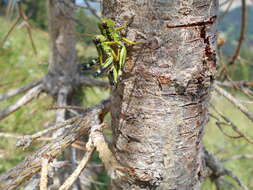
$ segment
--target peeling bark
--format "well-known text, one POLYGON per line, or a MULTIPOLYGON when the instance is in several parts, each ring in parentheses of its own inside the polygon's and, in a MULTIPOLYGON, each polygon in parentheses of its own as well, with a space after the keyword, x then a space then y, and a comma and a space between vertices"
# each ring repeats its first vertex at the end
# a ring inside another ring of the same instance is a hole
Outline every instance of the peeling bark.
POLYGON ((208 120, 207 109, 212 84, 215 76, 216 64, 216 30, 215 23, 217 15, 218 0, 189 0, 176 0, 172 1, 162 0, 138 0, 134 1, 122 0, 112 0, 103 2, 103 15, 114 19, 121 24, 132 20, 127 30, 127 37, 132 40, 139 41, 145 41, 145 45, 128 48, 128 59, 124 69, 124 75, 117 88, 113 90, 112 107, 112 125, 114 136, 114 150, 116 158, 123 166, 128 168, 127 176, 112 181, 112 189, 151 189, 170 190, 174 189, 187 190, 199 190, 203 176, 202 151, 202 139, 204 127, 208 120))

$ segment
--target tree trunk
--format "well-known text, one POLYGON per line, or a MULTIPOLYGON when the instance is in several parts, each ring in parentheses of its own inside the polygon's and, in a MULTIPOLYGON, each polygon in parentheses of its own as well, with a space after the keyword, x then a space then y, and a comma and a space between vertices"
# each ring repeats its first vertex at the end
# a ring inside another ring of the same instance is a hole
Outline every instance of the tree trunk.
POLYGON ((47 92, 56 97, 62 93, 70 93, 76 85, 77 68, 77 64, 75 63, 76 57, 76 51, 75 47, 76 43, 75 36, 75 24, 73 20, 74 10, 72 8, 62 1, 52 0, 48 0, 49 22, 50 43, 50 47, 49 70, 47 77, 45 79, 45 84, 47 87, 47 92))
POLYGON ((114 134, 114 150, 117 160, 128 169, 128 175, 112 181, 112 189, 126 189, 195 190, 200 189, 201 182, 203 177, 202 150, 202 139, 204 127, 208 120, 207 109, 211 88, 214 78, 216 67, 216 30, 215 23, 217 15, 218 0, 201 0, 197 1, 177 0, 172 1, 164 0, 138 0, 134 1, 122 0, 111 0, 103 2, 103 15, 115 19, 118 23, 131 22, 127 30, 128 38, 136 41, 145 40, 145 44, 128 48, 128 59, 124 69, 123 79, 113 92, 112 103, 112 126, 114 134))

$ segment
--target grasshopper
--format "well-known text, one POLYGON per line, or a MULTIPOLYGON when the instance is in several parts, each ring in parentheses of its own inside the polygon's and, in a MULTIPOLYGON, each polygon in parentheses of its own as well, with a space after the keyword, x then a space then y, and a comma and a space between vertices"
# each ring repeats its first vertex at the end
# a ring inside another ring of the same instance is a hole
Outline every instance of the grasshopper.
POLYGON ((137 42, 131 41, 124 37, 120 34, 120 31, 126 28, 128 24, 125 24, 119 27, 116 27, 116 23, 112 20, 108 18, 102 18, 100 23, 98 23, 98 26, 101 33, 101 35, 96 35, 93 41, 96 47, 98 55, 98 58, 92 61, 91 64, 86 64, 89 65, 100 64, 100 67, 94 74, 95 77, 100 76, 104 73, 107 73, 109 78, 110 83, 113 85, 117 84, 118 80, 118 79, 122 74, 122 70, 124 66, 126 60, 127 50, 125 44, 131 45, 140 44, 143 42, 137 42))
POLYGON ((98 55, 98 61, 100 65, 100 68, 96 71, 94 75, 95 77, 99 76, 104 73, 109 73, 109 79, 111 84, 114 85, 117 83, 118 77, 118 71, 119 69, 115 61, 118 60, 117 56, 112 48, 111 49, 110 42, 107 41, 107 38, 102 35, 96 35, 94 39, 93 38, 93 43, 94 43, 97 49, 98 55))
POLYGON ((127 24, 125 24, 119 27, 116 27, 116 23, 111 19, 107 18, 102 18, 100 23, 98 23, 99 31, 100 29, 101 34, 107 38, 108 42, 108 43, 106 44, 111 45, 112 49, 115 45, 116 47, 117 56, 116 56, 119 68, 118 71, 118 76, 119 78, 122 74, 122 70, 124 66, 126 59, 127 54, 127 50, 125 44, 130 45, 142 44, 142 42, 137 42, 131 41, 124 37, 119 32, 127 27, 127 24))

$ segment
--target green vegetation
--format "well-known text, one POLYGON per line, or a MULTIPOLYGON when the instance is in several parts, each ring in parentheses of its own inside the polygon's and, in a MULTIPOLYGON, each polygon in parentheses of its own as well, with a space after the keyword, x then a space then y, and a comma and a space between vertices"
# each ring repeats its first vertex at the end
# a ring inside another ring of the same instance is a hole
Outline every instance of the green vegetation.
MULTIPOLYGON (((245 154, 252 154, 252 149, 253 145, 248 143, 245 139, 232 139, 222 134, 218 128, 215 124, 215 120, 211 119, 205 130, 204 143, 208 151, 214 154, 219 158, 228 158, 234 155, 245 154)), ((218 96, 213 96, 212 101, 216 108, 222 112, 225 115, 230 118, 233 123, 240 128, 240 130, 244 132, 244 134, 253 138, 252 122, 247 119, 244 115, 229 102, 225 98, 218 96)), ((253 189, 253 183, 252 179, 253 171, 252 160, 248 159, 240 159, 236 160, 224 162, 225 167, 229 169, 241 179, 249 188, 249 189, 253 189)), ((202 189, 205 190, 215 190, 214 184, 211 184, 210 181, 206 181, 202 189)), ((237 136, 237 134, 232 131, 230 127, 224 126, 224 131, 233 136, 237 136)), ((253 111, 253 104, 245 104, 251 111, 253 111)), ((234 94, 241 100, 245 100, 245 97, 234 94)), ((235 185, 234 181, 227 177, 226 178, 235 185)), ((232 190, 233 188, 227 186, 226 190, 232 190)), ((211 109, 209 110, 215 114, 211 109)), ((234 189, 238 189, 238 187, 234 189)))
MULTIPOLYGON (((32 81, 41 77, 47 72, 48 62, 48 39, 49 41, 48 33, 39 29, 33 29, 33 35, 36 47, 38 51, 38 55, 35 55, 32 49, 26 29, 20 25, 11 33, 8 39, 0 50, 0 94, 4 93, 11 89, 14 89, 25 85, 32 81)), ((44 128, 48 124, 54 121, 54 111, 48 111, 47 109, 52 106, 53 100, 44 94, 43 93, 40 97, 14 113, 0 122, 0 133, 8 133, 20 135, 32 134, 44 128)), ((0 173, 4 172, 12 167, 22 160, 23 160, 25 156, 37 148, 34 146, 24 151, 15 147, 16 139, 0 137, 0 173)), ((103 90, 96 88, 84 88, 80 94, 84 95, 82 99, 83 106, 88 107, 97 103, 108 95, 108 91, 103 90)), ((80 41, 77 46, 79 56, 86 56, 84 55, 95 56, 96 51, 94 47, 86 44, 80 41)), ((1 42, 11 26, 11 22, 7 22, 5 18, 0 17, 0 21, 2 28, 0 31, 0 40, 1 42)), ((19 95, 4 101, 0 102, 1 110, 14 102, 23 95, 19 95)), ((41 144, 36 143, 36 147, 41 144)))
MULTIPOLYGON (((34 80, 43 76, 47 69, 48 51, 48 34, 37 29, 33 33, 34 40, 38 51, 37 57, 32 50, 29 38, 24 27, 19 26, 13 32, 0 50, 0 94, 12 89, 20 87, 34 80)), ((0 124, 0 132, 16 134, 22 135, 27 134, 31 134, 42 129, 45 122, 51 120, 53 112, 46 112, 46 109, 52 104, 52 100, 44 95, 41 95, 38 100, 33 102, 25 107, 19 110, 4 120, 0 124)), ((22 160, 26 154, 33 150, 33 148, 24 151, 15 147, 15 139, 4 138, 0 137, 0 172, 3 172, 12 167, 18 162, 22 160)), ((1 27, 0 36, 1 41, 11 26, 10 22, 6 22, 4 18, 0 18, 1 27)), ((2 102, 1 100, 0 105, 1 109, 15 102, 21 96, 17 96, 2 102)))

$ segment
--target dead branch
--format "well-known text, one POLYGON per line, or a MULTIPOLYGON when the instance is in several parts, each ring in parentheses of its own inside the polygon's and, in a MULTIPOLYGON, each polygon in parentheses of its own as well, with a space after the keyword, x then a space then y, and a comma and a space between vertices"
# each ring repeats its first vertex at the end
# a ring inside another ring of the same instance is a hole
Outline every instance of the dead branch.
MULTIPOLYGON (((99 156, 103 163, 109 176, 113 179, 123 175, 124 174, 120 171, 123 169, 122 167, 116 159, 108 146, 108 144, 105 140, 104 136, 103 135, 101 126, 94 126, 91 130, 90 137, 99 154, 99 156)), ((105 124, 104 125, 105 127, 105 124)))
POLYGON ((104 138, 102 131, 102 129, 105 125, 106 124, 102 125, 96 125, 92 127, 90 132, 89 141, 86 145, 87 152, 86 153, 84 157, 76 169, 71 175, 64 183, 59 189, 60 190, 67 190, 72 186, 74 182, 78 177, 84 168, 86 167, 89 160, 92 155, 92 154, 95 149, 96 148, 99 154, 99 156, 103 163, 110 177, 114 178, 119 177, 116 175, 122 175, 122 173, 120 173, 120 169, 122 168, 114 156, 109 148, 107 143, 104 138))
POLYGON ((100 17, 97 13, 96 9, 93 9, 87 0, 83 0, 83 1, 87 7, 88 11, 89 9, 90 11, 93 15, 94 16, 99 19, 100 19, 100 17))
POLYGON ((218 177, 220 178, 211 179, 214 181, 216 188, 216 190, 223 190, 226 186, 226 188, 231 189, 235 187, 235 185, 227 180, 225 179, 223 178, 225 177, 218 177))
POLYGON ((105 87, 109 87, 109 83, 106 81, 99 80, 91 78, 84 76, 80 76, 79 79, 79 84, 81 85, 90 86, 105 87))
POLYGON ((63 109, 69 109, 76 110, 80 110, 84 111, 86 109, 84 107, 76 106, 55 106, 48 108, 48 110, 52 110, 63 109))
POLYGON ((251 89, 249 88, 252 87, 253 87, 253 82, 251 81, 226 81, 222 82, 216 81, 217 84, 221 86, 232 88, 236 90, 241 90, 241 92, 242 92, 251 99, 253 99, 253 93, 251 89))
POLYGON ((94 148, 92 141, 91 143, 91 139, 89 139, 89 141, 86 146, 87 151, 86 152, 83 158, 75 170, 63 184, 64 185, 60 186, 59 190, 68 190, 73 184, 83 170, 87 165, 95 149, 95 146, 94 148))
POLYGON ((253 144, 253 139, 250 137, 244 134, 233 122, 220 111, 216 109, 212 104, 211 106, 216 113, 227 123, 220 122, 218 118, 218 123, 215 123, 219 125, 217 125, 225 135, 231 138, 243 138, 248 142, 251 144, 253 144), (232 136, 231 136, 227 134, 222 130, 221 125, 226 125, 231 127, 239 136, 236 137, 232 136))
POLYGON ((216 92, 217 92, 221 95, 223 96, 228 100, 237 108, 249 119, 252 121, 253 121, 253 114, 243 105, 234 97, 228 92, 222 88, 220 87, 216 84, 214 84, 214 88, 216 92))
POLYGON ((212 179, 217 179, 221 177, 222 176, 226 175, 230 177, 236 181, 238 185, 244 189, 245 190, 249 190, 247 186, 243 184, 243 182, 236 176, 230 171, 224 167, 216 157, 211 154, 205 149, 204 150, 204 159, 207 166, 208 167, 211 169, 212 173, 212 175, 210 177, 214 178, 212 179))
POLYGON ((48 173, 49 159, 45 158, 42 158, 41 171, 40 187, 40 190, 47 190, 48 178, 48 173))
POLYGON ((225 16, 229 11, 234 1, 235 0, 228 0, 226 3, 225 1, 223 5, 220 6, 226 5, 225 4, 229 3, 225 10, 222 14, 222 15, 219 16, 219 21, 223 20, 223 19, 225 16))
POLYGON ((4 94, 0 94, 0 101, 3 100, 7 99, 16 95, 24 92, 31 89, 32 88, 40 84, 41 84, 42 80, 43 79, 38 79, 40 80, 36 80, 20 88, 11 90, 8 92, 4 94))
POLYGON ((24 190, 38 190, 39 185, 40 181, 40 176, 41 175, 38 174, 34 175, 30 181, 25 185, 24 190))
POLYGON ((228 134, 223 130, 222 125, 229 125, 226 123, 220 122, 216 122, 216 125, 222 133, 224 135, 230 138, 236 139, 244 137, 242 135, 234 136, 228 134))
POLYGON ((18 17, 22 18, 25 23, 25 26, 27 30, 28 34, 33 50, 35 54, 36 55, 37 55, 37 51, 32 35, 31 29, 31 25, 28 18, 23 10, 21 3, 22 2, 18 2, 17 4, 18 6, 19 14, 20 16, 18 17))
POLYGON ((253 81, 226 81, 222 82, 216 81, 216 83, 220 86, 232 88, 236 88, 240 87, 238 88, 249 87, 253 87, 253 81))
POLYGON ((36 97, 42 92, 42 86, 40 83, 39 85, 34 87, 31 89, 23 96, 14 104, 8 107, 3 110, 0 111, 0 120, 4 119, 6 117, 28 103, 36 97))
MULTIPOLYGON (((55 125, 44 130, 38 132, 32 135, 21 136, 23 137, 19 138, 22 140, 17 141, 16 146, 20 147, 24 147, 25 148, 31 145, 34 140, 41 140, 45 138, 46 137, 41 137, 44 135, 49 134, 54 131, 61 128, 65 127, 65 126, 73 124, 76 121, 82 118, 80 117, 76 117, 72 118, 63 122, 60 122, 55 125)), ((54 139, 52 138, 46 138, 52 140, 54 139)))
POLYGON ((225 158, 221 159, 221 162, 225 162, 230 161, 242 159, 253 159, 253 155, 247 154, 241 154, 239 155, 235 155, 231 157, 227 158, 225 158))
MULTIPOLYGON (((9 138, 19 139, 23 139, 24 137, 25 136, 15 135, 17 134, 5 133, 0 133, 0 137, 9 138)), ((37 139, 35 140, 42 141, 50 141, 53 139, 49 137, 40 137, 37 139)))
POLYGON ((45 156, 50 159, 49 162, 60 154, 69 146, 78 139, 89 131, 92 126, 100 124, 105 114, 109 111, 110 105, 110 101, 106 100, 97 105, 87 109, 85 113, 83 114, 83 118, 79 120, 66 130, 65 130, 63 134, 51 142, 41 148, 34 153, 26 157, 26 159, 11 170, 0 176, 0 189, 4 189, 9 190, 15 189, 27 180, 29 180, 32 176, 40 171, 41 167, 41 159, 45 156))
POLYGON ((3 39, 1 43, 1 47, 5 46, 4 45, 4 44, 8 38, 11 33, 15 28, 21 19, 19 16, 14 22, 9 30, 3 39))
POLYGON ((19 15, 18 17, 13 24, 2 41, 1 46, 3 46, 5 42, 8 38, 11 33, 17 25, 21 19, 22 20, 25 22, 25 24, 29 37, 30 40, 35 54, 37 55, 37 53, 36 46, 35 46, 31 31, 31 24, 29 22, 28 18, 25 14, 22 8, 21 2, 19 1, 17 1, 18 11, 19 9, 19 15))
POLYGON ((233 65, 236 60, 238 57, 239 56, 242 44, 245 37, 246 29, 247 25, 246 27, 247 15, 247 9, 246 0, 241 0, 242 4, 241 17, 241 27, 240 36, 239 38, 237 47, 233 55, 231 60, 228 63, 228 65, 233 65))

